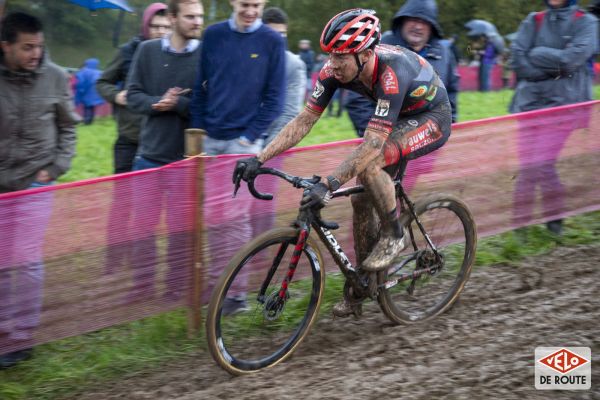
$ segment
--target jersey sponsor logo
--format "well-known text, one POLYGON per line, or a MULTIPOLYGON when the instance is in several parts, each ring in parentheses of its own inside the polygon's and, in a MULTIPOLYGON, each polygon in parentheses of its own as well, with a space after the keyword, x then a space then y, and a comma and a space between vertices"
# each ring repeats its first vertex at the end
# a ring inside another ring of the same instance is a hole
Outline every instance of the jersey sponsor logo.
POLYGON ((408 120, 407 123, 412 126, 415 127, 419 126, 418 125, 418 121, 414 120, 408 120))
POLYGON ((379 99, 376 107, 375 114, 375 115, 380 117, 384 117, 388 116, 390 107, 390 102, 389 100, 385 100, 379 99))
POLYGON ((417 98, 424 96, 427 92, 428 88, 426 85, 421 85, 418 87, 410 93, 410 97, 417 98))
POLYGON ((324 92, 324 88, 321 82, 317 81, 313 90, 312 96, 314 99, 318 99, 324 92))
POLYGON ((376 118, 372 118, 369 122, 367 126, 367 129, 384 133, 386 136, 388 135, 392 132, 393 128, 389 122, 390 121, 385 120, 381 120, 376 118))
POLYGON ((405 155, 412 153, 436 141, 442 137, 442 133, 436 124, 429 120, 427 123, 403 136, 401 142, 402 154, 405 155))
POLYGON ((385 94, 395 94, 399 93, 399 89, 398 80, 396 75, 392 69, 388 65, 381 77, 382 81, 382 87, 385 94))
POLYGON ((255 53, 251 53, 250 56, 250 58, 254 59, 259 57, 259 54, 255 53))
POLYGON ((437 93, 437 86, 432 86, 430 89, 428 94, 426 98, 424 98, 428 101, 432 101, 435 97, 437 93))

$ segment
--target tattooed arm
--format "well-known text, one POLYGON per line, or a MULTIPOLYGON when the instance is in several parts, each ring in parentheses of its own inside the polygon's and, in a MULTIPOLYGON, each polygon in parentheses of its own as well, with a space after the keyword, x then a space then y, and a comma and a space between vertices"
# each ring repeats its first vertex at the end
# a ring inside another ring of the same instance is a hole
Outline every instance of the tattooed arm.
POLYGON ((379 156, 381 155, 381 151, 388 136, 383 132, 367 128, 364 135, 364 140, 335 170, 332 174, 332 176, 338 179, 342 185, 366 169, 369 164, 379 156))
POLYGON ((287 124, 273 140, 257 157, 260 162, 263 163, 299 143, 310 131, 320 116, 320 115, 310 110, 304 109, 300 114, 287 124))

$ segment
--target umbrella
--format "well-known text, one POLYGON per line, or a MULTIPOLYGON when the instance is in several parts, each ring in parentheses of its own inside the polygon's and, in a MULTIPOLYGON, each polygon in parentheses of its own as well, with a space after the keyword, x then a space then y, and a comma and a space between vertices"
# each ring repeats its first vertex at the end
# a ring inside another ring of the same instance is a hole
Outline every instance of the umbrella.
POLYGON ((491 34, 487 36, 489 42, 493 45, 497 52, 498 53, 502 53, 504 50, 505 46, 505 42, 502 36, 498 34, 491 34))
POLYGON ((68 0, 72 3, 81 6, 90 10, 91 11, 95 11, 99 9, 105 8, 112 9, 118 9, 123 10, 129 12, 133 12, 133 9, 127 4, 126 0, 68 0))
POLYGON ((489 37, 494 34, 498 35, 498 32, 495 26, 491 23, 487 21, 478 19, 468 21, 464 26, 468 31, 466 35, 470 37, 485 36, 489 37))

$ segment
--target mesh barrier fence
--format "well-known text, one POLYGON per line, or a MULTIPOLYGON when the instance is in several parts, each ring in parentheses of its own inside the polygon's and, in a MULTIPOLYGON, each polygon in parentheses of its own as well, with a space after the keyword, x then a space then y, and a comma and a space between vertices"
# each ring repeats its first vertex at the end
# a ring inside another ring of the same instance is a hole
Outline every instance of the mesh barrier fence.
MULTIPOLYGON (((201 301, 206 303, 214 282, 232 255, 251 238, 271 227, 289 226, 296 214, 302 192, 276 177, 262 176, 257 180, 257 189, 274 194, 273 202, 252 199, 244 185, 236 198, 232 198, 231 172, 238 156, 223 156, 214 158, 192 158, 162 168, 0 195, 0 353, 83 333, 190 305, 194 286, 194 265, 203 265, 201 301), (202 205, 196 200, 202 195, 204 199, 202 205)), ((522 226, 599 209, 600 195, 600 101, 455 125, 449 142, 438 151, 409 163, 404 185, 413 201, 432 191, 455 194, 467 203, 475 216, 480 238, 522 226)), ((266 164, 295 175, 328 175, 360 141, 351 140, 307 148, 294 149, 266 164)), ((342 227, 334 234, 345 252, 353 259, 350 199, 334 200, 323 212, 324 219, 338 222, 342 227)), ((336 268, 330 257, 324 253, 327 268, 336 268)))

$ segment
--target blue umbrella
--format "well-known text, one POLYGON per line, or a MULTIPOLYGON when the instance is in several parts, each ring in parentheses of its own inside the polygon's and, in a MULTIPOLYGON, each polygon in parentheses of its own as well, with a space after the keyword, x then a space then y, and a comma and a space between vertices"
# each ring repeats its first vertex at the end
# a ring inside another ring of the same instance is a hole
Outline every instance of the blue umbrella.
POLYGON ((133 12, 133 9, 127 4, 126 0, 68 0, 72 3, 81 6, 90 10, 90 11, 94 11, 105 8, 112 9, 118 9, 123 10, 129 12, 133 12))

